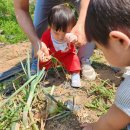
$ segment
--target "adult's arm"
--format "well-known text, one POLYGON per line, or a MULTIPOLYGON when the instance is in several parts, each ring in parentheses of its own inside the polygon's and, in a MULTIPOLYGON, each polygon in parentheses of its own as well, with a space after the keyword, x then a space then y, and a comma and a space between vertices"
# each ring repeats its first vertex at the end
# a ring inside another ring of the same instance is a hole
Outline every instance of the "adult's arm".
POLYGON ((19 24, 27 36, 31 42, 34 48, 34 54, 36 57, 39 48, 39 44, 41 46, 42 44, 42 46, 44 49, 44 53, 48 53, 47 54, 49 53, 47 48, 44 43, 41 44, 41 42, 36 33, 35 30, 31 17, 30 13, 29 12, 29 0, 14 0, 14 5, 16 17, 19 24))
POLYGON ((80 5, 80 11, 78 20, 76 24, 72 30, 71 32, 75 34, 76 36, 77 34, 78 39, 78 43, 79 45, 83 45, 86 44, 87 40, 85 34, 85 20, 87 13, 87 11, 90 0, 81 0, 80 5))

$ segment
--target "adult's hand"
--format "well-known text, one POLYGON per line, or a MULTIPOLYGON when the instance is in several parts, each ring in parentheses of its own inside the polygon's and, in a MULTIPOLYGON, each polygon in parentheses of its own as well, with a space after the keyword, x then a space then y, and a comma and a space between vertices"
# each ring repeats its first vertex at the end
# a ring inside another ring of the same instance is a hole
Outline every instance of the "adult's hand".
POLYGON ((77 41, 75 43, 76 45, 81 46, 87 43, 87 41, 85 33, 84 25, 79 23, 77 23, 73 28, 71 32, 72 33, 77 36, 77 41))
POLYGON ((87 43, 87 41, 85 33, 85 20, 87 13, 87 11, 90 0, 81 0, 80 5, 80 12, 78 20, 76 24, 72 30, 71 33, 72 33, 77 36, 77 40, 76 45, 77 43, 80 47, 81 46, 87 43))

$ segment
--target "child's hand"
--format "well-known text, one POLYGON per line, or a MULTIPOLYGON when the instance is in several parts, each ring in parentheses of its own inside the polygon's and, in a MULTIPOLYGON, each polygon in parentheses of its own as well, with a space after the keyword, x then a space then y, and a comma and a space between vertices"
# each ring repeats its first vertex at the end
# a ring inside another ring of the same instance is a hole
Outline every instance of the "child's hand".
POLYGON ((42 42, 41 44, 41 48, 38 50, 37 54, 40 61, 45 62, 46 62, 51 59, 51 56, 49 54, 49 50, 46 45, 42 42))
POLYGON ((77 42, 77 36, 72 33, 66 33, 65 38, 68 43, 72 43, 70 42, 75 43, 77 42))
POLYGON ((45 62, 49 61, 51 58, 51 56, 49 54, 48 56, 46 55, 45 54, 42 50, 39 50, 37 54, 40 61, 45 62))

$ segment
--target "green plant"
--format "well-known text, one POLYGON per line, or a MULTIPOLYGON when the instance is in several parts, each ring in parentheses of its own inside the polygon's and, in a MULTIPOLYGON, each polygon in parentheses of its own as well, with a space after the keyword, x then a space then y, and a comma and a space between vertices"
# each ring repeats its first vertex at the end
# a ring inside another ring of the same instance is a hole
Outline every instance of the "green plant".
MULTIPOLYGON (((42 71, 38 71, 36 75, 31 76, 30 67, 30 60, 29 53, 28 51, 27 66, 26 68, 25 68, 23 63, 21 61, 21 64, 23 68, 25 74, 20 74, 16 79, 9 83, 12 83, 15 89, 15 92, 9 97, 5 99, 1 100, 0 107, 0 129, 7 129, 14 128, 15 125, 19 123, 20 123, 21 127, 25 129, 29 129, 38 130, 38 127, 37 122, 34 118, 34 113, 35 115, 34 108, 38 110, 39 110, 44 107, 41 105, 46 99, 47 97, 53 104, 55 103, 57 107, 54 113, 50 113, 46 115, 54 116, 54 117, 50 117, 51 119, 55 117, 56 117, 59 118, 68 116, 70 113, 70 112, 62 102, 56 100, 54 96, 52 96, 54 90, 54 86, 52 87, 51 94, 49 94, 50 92, 46 89, 41 86, 40 85, 41 80, 45 80, 44 79, 45 74, 44 67, 42 71), (24 81, 24 82, 21 86, 20 83, 20 78, 23 77, 24 81), (42 97, 39 98, 39 95, 42 91, 42 97)), ((52 106, 50 103, 50 106, 49 105, 45 104, 45 109, 48 106, 50 107, 48 109, 52 109, 51 106, 52 106)), ((1 90, 5 88, 3 84, 1 84, 0 87, 1 90)), ((1 95, 0 99, 2 97, 1 95)), ((48 113, 50 111, 46 112, 48 113)))
POLYGON ((113 101, 115 91, 114 86, 112 86, 109 82, 109 80, 100 80, 100 83, 96 84, 98 83, 93 83, 91 84, 92 86, 90 90, 89 91, 89 96, 91 96, 95 95, 95 97, 92 97, 92 101, 88 103, 86 103, 85 107, 100 111, 101 113, 99 114, 98 112, 98 115, 105 113, 106 113, 110 106, 113 101))
MULTIPOLYGON (((13 44, 19 42, 27 40, 27 38, 21 29, 18 24, 15 16, 14 9, 13 1, 11 0, 1 0, 0 3, 0 42, 9 43, 13 44)), ((34 4, 35 3, 31 3, 30 7, 30 11, 32 15, 33 18, 34 4)))

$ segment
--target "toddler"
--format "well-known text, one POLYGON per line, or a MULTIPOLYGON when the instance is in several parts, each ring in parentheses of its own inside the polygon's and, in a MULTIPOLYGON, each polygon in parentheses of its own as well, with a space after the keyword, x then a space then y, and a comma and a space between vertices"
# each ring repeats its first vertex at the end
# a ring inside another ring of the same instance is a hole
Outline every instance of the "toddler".
MULTIPOLYGON (((71 41, 76 41, 77 39, 75 35, 71 34, 70 33, 70 32, 76 23, 76 20, 74 12, 70 8, 68 4, 61 4, 53 7, 50 12, 48 17, 48 21, 50 28, 43 33, 41 40, 43 42, 46 44, 47 48, 49 48, 49 54, 58 59, 66 70, 71 74, 71 86, 77 88, 81 86, 80 79, 80 69, 81 71, 79 59, 77 55, 76 50, 74 45, 71 41), (67 42, 66 37, 68 38, 69 36, 70 42, 67 42)), ((48 69, 53 65, 51 61, 52 60, 45 61, 43 57, 43 59, 39 64, 41 70, 44 66, 47 70, 48 69)), ((44 56, 46 57, 51 58, 48 56, 44 56)))

